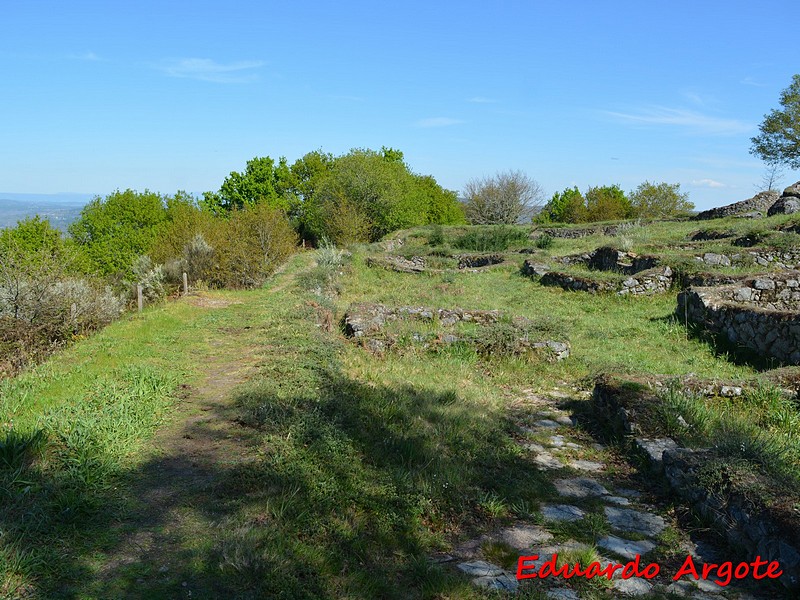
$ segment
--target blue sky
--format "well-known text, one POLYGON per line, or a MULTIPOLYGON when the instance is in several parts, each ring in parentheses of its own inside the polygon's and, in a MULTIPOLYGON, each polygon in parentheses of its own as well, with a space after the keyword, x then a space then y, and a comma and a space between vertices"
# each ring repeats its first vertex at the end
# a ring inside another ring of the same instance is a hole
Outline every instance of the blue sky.
MULTIPOLYGON (((800 19, 800 2, 630 2, 626 1, 542 2, 252 2, 52 1, 5 2, 0 13, 0 116, 0 192, 42 194, 65 192, 104 195, 119 187, 164 192, 217 190, 227 174, 255 156, 285 156, 291 161, 316 148, 339 154, 356 147, 401 149, 414 172, 434 175, 445 188, 460 190, 468 179, 517 168, 539 181, 549 195, 568 186, 619 184, 628 191, 644 180, 678 182, 700 209, 752 197, 765 167, 747 152, 764 113, 778 106, 779 93, 800 70, 800 62, 787 28, 800 19)), ((800 173, 786 172, 783 186, 800 179, 800 173)))

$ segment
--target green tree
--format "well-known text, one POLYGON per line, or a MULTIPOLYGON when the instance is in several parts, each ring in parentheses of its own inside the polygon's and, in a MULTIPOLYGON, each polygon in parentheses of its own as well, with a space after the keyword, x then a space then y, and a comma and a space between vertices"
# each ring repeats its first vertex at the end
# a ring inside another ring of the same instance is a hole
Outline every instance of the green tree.
POLYGON ((292 171, 284 157, 280 158, 277 165, 271 157, 255 157, 247 162, 244 173, 232 172, 225 179, 218 193, 209 192, 205 194, 203 206, 214 213, 223 213, 261 203, 286 211, 290 209, 292 202, 291 192, 295 187, 295 181, 292 171))
POLYGON ((100 273, 106 275, 121 273, 127 276, 132 275, 132 266, 137 256, 147 253, 154 242, 163 231, 168 220, 165 198, 147 190, 141 193, 129 189, 122 192, 118 190, 103 199, 97 197, 84 207, 79 219, 70 225, 69 231, 75 241, 83 250, 100 273))
POLYGON ((630 203, 635 216, 646 218, 660 218, 667 217, 694 209, 694 204, 688 201, 688 193, 681 193, 679 183, 673 184, 662 182, 657 184, 646 181, 636 188, 629 196, 630 203))
POLYGON ((586 220, 586 214, 585 199, 576 186, 572 188, 567 188, 562 192, 556 192, 541 211, 539 221, 544 222, 569 223, 578 223, 586 220))
POLYGON ((630 201, 626 196, 619 186, 615 185, 598 187, 590 187, 585 196, 586 200, 586 220, 590 222, 625 219, 633 216, 633 210, 630 201))
POLYGON ((774 163, 785 164, 792 169, 800 169, 800 74, 795 74, 789 87, 782 91, 780 97, 780 104, 783 109, 774 109, 766 115, 759 127, 760 133, 751 139, 752 144, 750 153, 759 157, 769 164, 774 163))

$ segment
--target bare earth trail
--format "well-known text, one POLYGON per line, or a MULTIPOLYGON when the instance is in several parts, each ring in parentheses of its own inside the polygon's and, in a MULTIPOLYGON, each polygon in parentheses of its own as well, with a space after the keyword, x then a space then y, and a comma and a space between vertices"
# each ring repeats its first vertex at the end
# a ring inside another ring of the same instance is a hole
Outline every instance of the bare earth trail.
POLYGON ((130 492, 133 509, 115 526, 123 536, 123 542, 104 560, 99 572, 98 596, 171 597, 180 589, 182 597, 191 597, 194 586, 190 573, 204 572, 207 548, 197 545, 197 540, 209 538, 209 529, 216 526, 216 517, 224 516, 225 499, 217 496, 217 482, 232 466, 241 465, 256 453, 255 432, 236 423, 232 391, 257 371, 259 358, 250 328, 220 331, 210 342, 210 356, 203 360, 201 381, 193 386, 184 385, 170 422, 157 433, 151 443, 153 457, 133 476, 130 492))

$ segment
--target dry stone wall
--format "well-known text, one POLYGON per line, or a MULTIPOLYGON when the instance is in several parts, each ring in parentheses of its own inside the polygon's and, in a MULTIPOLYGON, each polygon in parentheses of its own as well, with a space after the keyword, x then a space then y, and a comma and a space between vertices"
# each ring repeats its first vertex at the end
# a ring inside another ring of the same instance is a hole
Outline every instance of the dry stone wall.
MULTIPOLYGON (((681 448, 673 439, 647 437, 647 428, 640 426, 637 420, 646 405, 660 403, 660 397, 649 388, 603 376, 597 381, 593 393, 594 415, 610 431, 631 441, 629 448, 648 459, 654 470, 663 474, 670 486, 694 511, 723 534, 731 545, 746 554, 750 561, 759 556, 763 559, 779 562, 783 575, 779 580, 784 587, 793 590, 800 588, 800 520, 792 509, 786 509, 780 503, 768 506, 756 500, 745 490, 739 490, 734 479, 726 488, 715 487, 712 491, 702 485, 702 477, 711 465, 719 464, 712 450, 681 448)), ((760 475, 767 489, 774 488, 776 483, 760 475)))
MULTIPOLYGON (((355 339, 374 352, 384 352, 397 342, 396 337, 385 333, 385 327, 393 322, 404 320, 430 322, 436 321, 441 328, 448 328, 460 323, 474 323, 481 327, 497 323, 506 318, 502 311, 464 310, 460 308, 446 309, 441 308, 437 309, 410 306, 392 307, 375 303, 357 303, 350 306, 344 316, 343 320, 345 335, 355 339)), ((531 339, 529 331, 532 322, 524 317, 515 317, 509 322, 516 331, 515 346, 522 351, 543 352, 556 360, 566 359, 570 353, 570 345, 567 341, 531 339)), ((412 339, 424 345, 433 342, 440 344, 450 344, 458 342, 469 342, 470 338, 449 332, 443 332, 431 338, 418 334, 412 339)))
POLYGON ((743 280, 735 284, 713 288, 691 288, 679 294, 677 316, 726 337, 730 342, 750 349, 762 356, 775 358, 784 363, 796 365, 800 363, 800 272, 793 271, 776 274, 770 274, 743 280))

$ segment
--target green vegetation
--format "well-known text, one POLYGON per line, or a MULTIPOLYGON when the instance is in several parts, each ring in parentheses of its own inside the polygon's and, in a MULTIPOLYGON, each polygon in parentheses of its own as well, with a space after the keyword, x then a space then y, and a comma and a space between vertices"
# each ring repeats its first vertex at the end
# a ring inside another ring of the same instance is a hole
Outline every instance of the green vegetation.
POLYGON ((783 109, 774 109, 764 117, 763 121, 759 126, 760 134, 750 139, 752 143, 750 152, 764 160, 768 165, 783 164, 794 170, 800 168, 800 138, 797 133, 800 128, 800 74, 795 74, 789 87, 782 91, 780 97, 780 104, 783 109))

